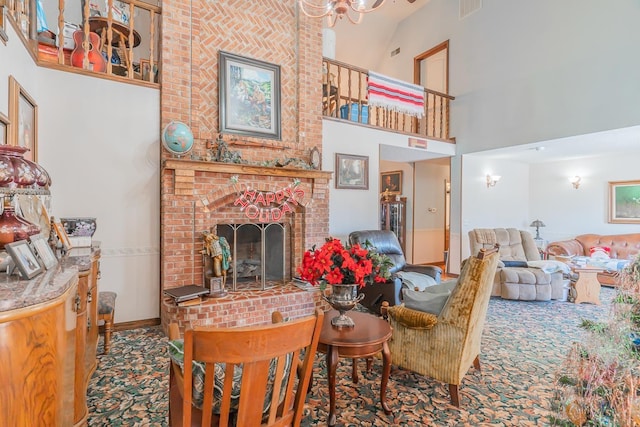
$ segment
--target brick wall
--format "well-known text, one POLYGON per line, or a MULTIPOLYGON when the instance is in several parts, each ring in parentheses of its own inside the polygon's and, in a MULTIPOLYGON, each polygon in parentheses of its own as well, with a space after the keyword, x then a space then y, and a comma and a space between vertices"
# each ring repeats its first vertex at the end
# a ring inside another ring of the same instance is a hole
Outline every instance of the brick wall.
MULTIPOLYGON (((258 162, 288 158, 308 159, 310 148, 322 146, 321 95, 321 72, 322 52, 321 21, 296 15, 296 0, 270 0, 252 1, 224 0, 208 1, 164 0, 163 4, 161 121, 163 127, 172 120, 182 121, 191 127, 195 140, 191 156, 204 157, 211 142, 218 137, 218 52, 223 51, 279 65, 281 76, 281 141, 230 135, 222 136, 227 141, 248 141, 251 145, 232 145, 230 149, 239 150, 244 160, 258 162)), ((233 194, 229 186, 232 173, 211 172, 197 167, 186 166, 163 170, 161 180, 161 214, 162 288, 202 283, 202 233, 217 222, 248 222, 238 208, 231 206, 233 194), (205 209, 202 198, 211 198, 213 203, 205 209)), ((328 179, 302 178, 302 182, 312 191, 312 201, 306 206, 300 206, 290 217, 294 237, 293 249, 296 266, 305 248, 323 241, 329 230, 328 179)), ((242 172, 238 177, 243 184, 269 191, 274 191, 291 183, 291 178, 242 172)), ((167 311, 163 303, 162 314, 164 324, 167 311)), ((172 157, 163 150, 163 160, 172 157)))

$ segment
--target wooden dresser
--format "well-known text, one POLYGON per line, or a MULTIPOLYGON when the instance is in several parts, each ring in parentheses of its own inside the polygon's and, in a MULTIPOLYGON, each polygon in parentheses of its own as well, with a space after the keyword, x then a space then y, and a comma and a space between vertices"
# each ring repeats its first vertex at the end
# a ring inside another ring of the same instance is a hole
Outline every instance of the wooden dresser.
POLYGON ((96 352, 98 335, 97 316, 98 275, 100 251, 94 248, 89 255, 76 256, 72 253, 63 260, 60 265, 30 280, 20 280, 17 275, 8 277, 5 273, 0 273, 0 385, 0 420, 12 420, 12 425, 37 426, 81 426, 87 424, 88 413, 86 399, 86 392, 89 380, 97 365, 96 352))

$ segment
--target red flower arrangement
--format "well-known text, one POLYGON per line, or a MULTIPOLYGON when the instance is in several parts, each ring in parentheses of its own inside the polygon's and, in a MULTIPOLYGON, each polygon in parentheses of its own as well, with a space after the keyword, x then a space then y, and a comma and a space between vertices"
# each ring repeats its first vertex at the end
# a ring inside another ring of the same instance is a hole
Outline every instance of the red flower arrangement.
POLYGON ((385 255, 378 253, 367 241, 364 246, 357 244, 346 248, 339 239, 329 238, 319 250, 314 247, 304 253, 302 263, 298 270, 301 279, 307 281, 313 285, 320 284, 323 288, 327 284, 357 284, 361 287, 376 282, 386 282, 391 276, 389 269, 393 262, 385 255))

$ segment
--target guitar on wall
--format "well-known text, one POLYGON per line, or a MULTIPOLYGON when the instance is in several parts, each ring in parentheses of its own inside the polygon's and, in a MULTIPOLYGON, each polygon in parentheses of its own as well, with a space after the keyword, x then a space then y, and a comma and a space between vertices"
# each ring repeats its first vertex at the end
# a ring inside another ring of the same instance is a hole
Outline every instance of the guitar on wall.
MULTIPOLYGON (((89 65, 88 69, 98 72, 106 72, 106 62, 99 49, 101 41, 99 36, 93 32, 89 32, 89 47, 87 54, 89 65)), ((86 51, 83 46, 85 37, 85 33, 81 30, 76 30, 73 34, 73 38, 75 43, 75 47, 71 55, 71 64, 75 67, 83 68, 83 64, 86 51)))

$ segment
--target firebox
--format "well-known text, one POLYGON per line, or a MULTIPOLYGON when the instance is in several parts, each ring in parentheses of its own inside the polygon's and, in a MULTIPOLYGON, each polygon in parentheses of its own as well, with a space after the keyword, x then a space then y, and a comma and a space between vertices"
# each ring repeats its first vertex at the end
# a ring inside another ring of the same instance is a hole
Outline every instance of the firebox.
POLYGON ((241 289, 259 289, 263 290, 284 284, 291 280, 291 240, 290 225, 286 223, 246 223, 242 224, 217 224, 217 235, 224 237, 229 244, 232 259, 227 274, 228 285, 234 291, 241 289))

